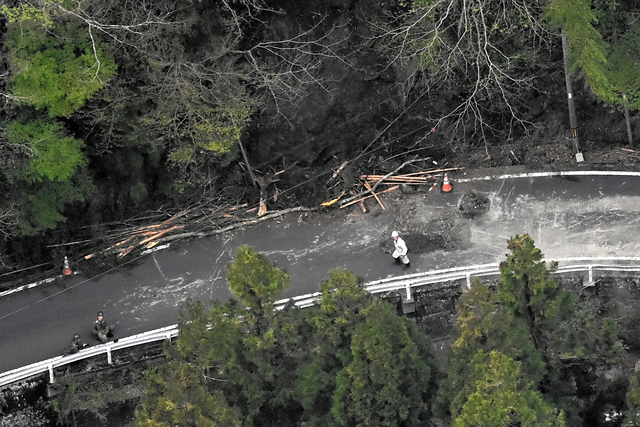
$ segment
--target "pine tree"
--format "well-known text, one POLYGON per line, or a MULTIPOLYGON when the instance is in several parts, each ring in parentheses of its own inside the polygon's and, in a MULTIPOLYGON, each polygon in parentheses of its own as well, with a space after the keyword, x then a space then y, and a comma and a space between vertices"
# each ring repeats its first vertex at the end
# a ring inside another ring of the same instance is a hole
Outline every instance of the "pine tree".
POLYGON ((453 421, 452 427, 507 427, 517 425, 523 427, 565 427, 563 414, 558 412, 551 406, 546 403, 540 393, 535 390, 535 385, 522 378, 521 374, 520 363, 495 350, 488 353, 479 350, 470 362, 472 367, 470 378, 465 382, 468 396, 461 408, 460 413, 453 421))
POLYGON ((147 373, 147 388, 140 404, 136 410, 136 421, 133 427, 190 427, 194 426, 209 427, 241 427, 241 416, 237 409, 229 407, 220 391, 208 389, 206 377, 197 366, 177 360, 171 362, 147 373))

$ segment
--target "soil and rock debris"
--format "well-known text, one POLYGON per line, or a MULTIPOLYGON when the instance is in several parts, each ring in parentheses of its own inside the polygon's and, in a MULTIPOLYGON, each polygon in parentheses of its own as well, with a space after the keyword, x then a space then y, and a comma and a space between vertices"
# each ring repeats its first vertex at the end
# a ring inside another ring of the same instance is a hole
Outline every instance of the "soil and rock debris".
MULTIPOLYGON (((387 174, 409 159, 425 159, 397 173, 410 173, 435 167, 476 168, 523 166, 532 170, 551 165, 555 168, 598 168, 637 169, 640 164, 640 152, 628 150, 626 127, 623 114, 598 104, 578 80, 574 84, 581 151, 586 162, 578 165, 571 150, 564 76, 556 73, 549 77, 548 90, 533 99, 523 99, 528 127, 516 133, 498 127, 485 141, 477 135, 453 136, 445 117, 457 108, 459 99, 456 94, 433 93, 421 86, 419 71, 392 63, 373 48, 362 49, 363 11, 372 5, 361 0, 318 2, 282 0, 281 8, 288 13, 274 14, 267 23, 265 36, 277 38, 291 29, 310 24, 318 32, 332 30, 330 42, 338 41, 350 61, 328 56, 317 69, 317 84, 305 87, 297 102, 277 102, 268 98, 243 138, 251 166, 263 182, 270 182, 265 191, 268 197, 266 206, 270 212, 297 207, 314 208, 341 195, 352 196, 359 191, 360 174, 387 174), (410 88, 403 84, 409 75, 416 75, 410 88), (330 178, 342 165, 343 169, 335 179, 330 178), (321 24, 314 21, 318 16, 325 16, 321 24)), ((163 221, 190 207, 165 200, 129 216, 105 217, 106 199, 101 197, 90 202, 85 211, 67 212, 68 222, 47 235, 17 238, 0 244, 0 287, 7 288, 58 273, 60 260, 66 255, 75 262, 107 246, 104 240, 120 231, 112 227, 133 222, 140 226, 163 221), (139 222, 139 218, 148 218, 146 224, 139 222)), ((246 204, 247 210, 257 208, 261 194, 251 181, 244 161, 238 160, 218 170, 210 193, 198 195, 213 200, 217 208, 221 203, 246 204)), ((446 236, 455 232, 445 220, 427 227, 441 230, 440 236, 433 232, 429 242, 423 242, 420 231, 405 230, 412 245, 420 247, 427 243, 434 247, 455 241, 446 236)), ((94 259, 94 265, 82 265, 83 270, 105 270, 123 261, 124 257, 94 259)), ((204 232, 202 223, 187 222, 162 237, 169 238, 177 233, 204 232)), ((464 201, 462 208, 467 216, 482 208, 469 206, 482 200, 464 201)), ((637 113, 631 117, 633 130, 640 129, 637 113)), ((416 190, 404 185, 404 191, 416 190)))

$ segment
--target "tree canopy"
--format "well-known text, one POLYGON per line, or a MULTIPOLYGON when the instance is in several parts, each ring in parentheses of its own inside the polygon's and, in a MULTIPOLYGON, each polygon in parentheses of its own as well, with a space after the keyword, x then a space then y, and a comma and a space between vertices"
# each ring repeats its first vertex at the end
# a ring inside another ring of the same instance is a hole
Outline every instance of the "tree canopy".
POLYGON ((516 425, 535 427, 543 426, 548 427, 561 427, 565 425, 563 416, 545 402, 542 395, 530 384, 523 384, 520 369, 520 363, 494 350, 488 354, 481 351, 475 354, 471 364, 473 368, 469 382, 470 393, 453 423, 453 427, 477 427, 502 426, 506 427, 516 425))
POLYGON ((237 420, 238 414, 244 426, 299 425, 302 421, 308 425, 391 425, 420 426, 429 418, 430 401, 436 392, 436 366, 428 339, 407 319, 398 316, 392 306, 374 299, 363 289, 361 280, 348 271, 333 271, 322 285, 321 306, 302 310, 291 305, 277 311, 272 304, 278 293, 271 291, 262 294, 259 306, 245 296, 261 293, 266 277, 285 277, 283 272, 272 265, 265 256, 243 247, 229 268, 229 282, 237 280, 237 272, 242 271, 241 277, 262 278, 243 282, 243 286, 234 288, 235 294, 249 303, 244 308, 233 301, 226 304, 216 303, 208 310, 196 301, 188 304, 186 314, 180 324, 180 335, 175 346, 167 345, 165 350, 171 363, 150 373, 148 389, 137 413, 137 426, 160 426, 169 421, 181 426, 200 425, 221 425, 220 419, 237 420))
POLYGON ((595 396, 578 390, 580 384, 596 380, 591 374, 598 367, 603 370, 615 363, 624 352, 619 336, 619 326, 612 318, 596 316, 596 309, 560 287, 549 275, 557 266, 553 262, 549 267, 529 235, 515 235, 508 240, 509 254, 500 267, 500 279, 493 290, 476 279, 471 290, 460 299, 457 306, 456 340, 453 345, 447 375, 438 397, 438 412, 450 414, 453 424, 458 426, 487 425, 548 425, 558 426, 583 424, 582 414, 587 410, 595 396), (587 372, 573 369, 575 363, 593 367, 587 372))
POLYGON ((77 21, 58 22, 45 27, 38 22, 23 20, 20 25, 11 25, 7 37, 7 45, 10 54, 9 58, 12 68, 12 77, 8 80, 13 99, 41 110, 45 110, 50 118, 68 117, 82 106, 85 102, 107 83, 117 69, 112 56, 105 53, 100 39, 90 36, 77 21))
MULTIPOLYGON (((9 189, 19 178, 26 180, 18 191, 8 191, 0 210, 15 220, 0 224, 1 235, 15 237, 63 227, 64 218, 73 213, 76 217, 94 218, 81 212, 89 208, 98 221, 111 222, 168 204, 187 204, 196 198, 220 201, 228 179, 254 186, 257 164, 262 174, 285 164, 292 145, 301 141, 283 141, 284 135, 259 135, 274 122, 283 122, 289 129, 305 128, 303 118, 293 121, 286 114, 297 111, 312 86, 318 88, 329 107, 337 95, 332 83, 374 61, 375 76, 395 81, 401 102, 397 105, 395 95, 384 101, 395 112, 425 102, 430 129, 438 128, 438 145, 443 149, 514 138, 535 130, 537 113, 527 100, 540 98, 543 105, 551 103, 550 91, 559 91, 560 29, 564 29, 570 44, 572 70, 605 105, 638 109, 637 5, 631 1, 554 0, 549 2, 515 0, 511 2, 438 0, 368 2, 358 2, 343 11, 343 5, 309 3, 309 8, 318 7, 317 15, 309 14, 295 23, 272 2, 248 1, 126 2, 121 4, 99 0, 83 2, 15 0, 2 5, 2 68, 0 82, 3 106, 1 155, 5 158, 1 185, 9 189), (44 222, 30 214, 45 186, 32 181, 35 169, 54 178, 59 185, 85 183, 77 197, 58 196, 59 205, 46 204, 49 213, 44 222), (38 132, 18 132, 19 125, 56 135, 43 150, 38 132), (227 170, 245 152, 235 175, 227 170), (351 25, 336 18, 347 11, 351 25), (59 170, 49 161, 55 152, 59 170), (249 174, 249 183, 236 174, 249 174), (29 227, 16 227, 17 222, 28 223, 29 227)), ((310 157, 332 150, 326 146, 313 148, 310 157)), ((423 149, 425 135, 419 132, 416 149, 423 149)), ((371 147, 385 149, 377 140, 371 147)), ((330 129, 325 123, 313 127, 330 129)))

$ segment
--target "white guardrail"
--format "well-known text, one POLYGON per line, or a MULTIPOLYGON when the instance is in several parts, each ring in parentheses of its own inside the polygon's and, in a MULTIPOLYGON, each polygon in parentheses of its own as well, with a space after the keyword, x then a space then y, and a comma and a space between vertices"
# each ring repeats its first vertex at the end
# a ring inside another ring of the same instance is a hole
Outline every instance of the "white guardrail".
MULTIPOLYGON (((136 346, 174 338, 178 336, 178 325, 174 325, 120 339, 116 342, 110 342, 86 348, 75 354, 56 357, 19 368, 0 374, 0 387, 8 385, 43 373, 48 371, 51 384, 55 381, 54 369, 81 360, 106 354, 108 363, 112 365, 112 352, 123 349, 136 346)), ((471 285, 471 277, 487 277, 499 275, 499 267, 496 263, 479 265, 420 273, 378 280, 366 283, 365 288, 372 294, 406 289, 407 299, 411 299, 411 288, 419 287, 437 283, 465 280, 469 289, 471 285)), ((585 263, 587 264, 578 264, 560 265, 554 274, 560 274, 584 272, 588 273, 588 279, 589 283, 593 282, 594 272, 621 272, 625 273, 640 272, 640 265, 606 264, 585 263)), ((320 291, 315 293, 288 298, 276 301, 276 308, 281 309, 287 304, 291 302, 299 308, 304 308, 314 305, 321 295, 320 291)), ((614 261, 640 261, 638 258, 619 258, 614 261)))

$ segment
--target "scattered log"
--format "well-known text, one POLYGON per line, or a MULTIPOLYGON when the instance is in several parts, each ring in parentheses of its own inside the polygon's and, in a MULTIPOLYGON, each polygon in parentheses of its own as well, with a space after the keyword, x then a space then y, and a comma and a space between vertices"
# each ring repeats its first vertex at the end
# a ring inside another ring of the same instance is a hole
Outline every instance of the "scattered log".
POLYGON ((248 206, 248 203, 242 203, 244 204, 234 206, 230 208, 229 207, 229 211, 234 211, 248 206))
MULTIPOLYGON (((352 205, 356 203, 362 202, 367 199, 373 197, 373 195, 369 194, 371 195, 366 195, 360 198, 353 200, 340 206, 341 209, 352 205)), ((389 192, 396 190, 400 188, 398 184, 396 186, 388 188, 382 191, 378 192, 378 194, 381 194, 389 192)))
POLYGON ((635 159, 640 159, 640 152, 635 150, 625 148, 621 148, 621 150, 625 152, 628 156, 632 157, 635 159))
POLYGON ((264 198, 262 193, 261 191, 261 195, 258 212, 258 217, 260 217, 266 214, 267 213, 266 198, 264 198))
POLYGON ((124 250, 122 251, 118 254, 118 257, 123 257, 130 253, 135 247, 135 245, 132 245, 128 247, 124 250))
MULTIPOLYGON (((139 221, 139 218, 127 222, 125 229, 108 232, 105 241, 106 248, 86 255, 84 259, 90 259, 100 254, 117 253, 119 257, 124 257, 138 249, 150 249, 161 243, 192 237, 201 237, 220 234, 233 229, 254 224, 293 212, 314 211, 320 207, 309 208, 299 207, 272 212, 267 212, 267 188, 269 184, 276 182, 283 171, 256 178, 261 190, 259 206, 248 208, 248 203, 238 204, 226 208, 212 207, 211 201, 192 206, 168 218, 154 213, 154 217, 162 222, 136 227, 130 225, 135 221, 139 221), (244 219, 242 218, 258 211, 258 218, 244 219), (179 229, 185 231, 188 227, 191 231, 176 233, 179 229), (192 231, 199 228, 205 228, 207 231, 192 231)), ((369 198, 374 197, 382 208, 387 209, 379 195, 399 189, 399 183, 414 185, 432 184, 439 173, 463 169, 459 168, 436 169, 399 175, 395 174, 407 165, 426 160, 421 158, 406 161, 387 175, 362 175, 363 185, 366 190, 344 199, 345 191, 339 196, 320 205, 325 206, 339 205, 341 209, 358 203, 363 213, 367 211, 364 201, 369 198), (389 186, 381 191, 376 190, 379 185, 389 186)), ((349 162, 343 162, 333 175, 329 181, 335 180, 349 162)), ((79 244, 85 242, 79 241, 66 244, 67 245, 79 244)), ((278 193, 276 188, 276 198, 278 193)))
POLYGON ((252 225, 290 213, 295 212, 304 212, 317 211, 318 208, 297 207, 293 208, 272 212, 262 217, 242 221, 216 230, 205 232, 188 232, 179 234, 175 234, 158 239, 158 244, 180 239, 197 237, 198 238, 221 234, 236 228, 252 225))
POLYGON ((345 168, 348 163, 348 161, 344 161, 341 165, 333 174, 327 182, 327 185, 339 175, 341 171, 345 168))
POLYGON ((384 176, 373 185, 372 188, 355 196, 345 199, 342 204, 343 205, 357 199, 361 198, 375 190, 380 183, 390 176, 393 176, 396 172, 400 170, 407 165, 420 161, 424 161, 428 158, 420 158, 406 161, 399 166, 391 172, 384 176))
POLYGON ((387 210, 385 206, 380 199, 377 194, 373 191, 371 186, 368 181, 365 181, 365 187, 369 190, 371 190, 371 193, 375 198, 376 199, 383 210, 387 210))
POLYGON ((437 178, 435 174, 462 169, 463 168, 443 168, 441 169, 437 169, 400 175, 370 175, 361 175, 360 178, 367 181, 379 183, 383 180, 393 182, 397 182, 409 184, 417 184, 428 183, 429 181, 437 178))
POLYGON ((319 206, 327 207, 332 205, 339 201, 345 193, 345 191, 343 191, 339 196, 329 201, 321 203, 321 205, 319 206))
POLYGON ((185 227, 181 225, 176 225, 172 227, 161 231, 160 231, 156 233, 152 236, 146 239, 142 240, 139 244, 140 245, 144 245, 149 242, 156 239, 169 232, 177 229, 181 229, 185 227))
POLYGON ((45 246, 48 248, 59 247, 74 245, 81 244, 90 243, 93 241, 89 239, 86 240, 83 240, 65 243, 49 245, 45 246))
MULTIPOLYGON (((277 211, 272 214, 263 214, 258 221, 248 221, 242 220, 259 210, 258 206, 248 208, 248 203, 226 204, 215 205, 215 201, 208 200, 203 203, 199 203, 175 214, 167 219, 168 215, 153 215, 149 217, 158 218, 160 222, 141 226, 131 226, 132 222, 139 219, 125 221, 125 227, 117 230, 108 231, 104 233, 104 245, 102 249, 93 248, 91 252, 83 256, 86 261, 101 255, 116 254, 120 259, 138 250, 150 249, 163 242, 191 236, 198 237, 219 233, 227 230, 276 217, 290 212, 316 209, 294 208, 290 210, 277 211), (196 230, 217 230, 211 233, 194 231, 190 233, 176 232, 187 229, 196 230)), ((271 177, 277 177, 281 172, 271 175, 271 177)), ((269 178, 270 183, 276 180, 269 178)), ((82 242, 72 242, 68 245, 82 242)))

